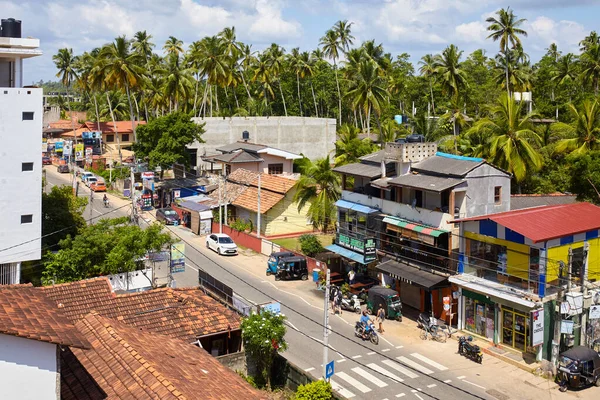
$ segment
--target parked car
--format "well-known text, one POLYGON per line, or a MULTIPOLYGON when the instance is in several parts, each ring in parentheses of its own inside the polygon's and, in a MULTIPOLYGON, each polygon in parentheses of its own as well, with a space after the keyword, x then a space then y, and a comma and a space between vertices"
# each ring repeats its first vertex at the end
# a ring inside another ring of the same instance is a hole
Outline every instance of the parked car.
POLYGON ((86 178, 85 182, 86 186, 91 187, 91 185, 97 182, 98 182, 98 178, 97 178, 94 176, 90 176, 86 178))
POLYGON ((206 247, 215 251, 220 255, 233 255, 237 254, 237 247, 235 243, 228 235, 224 234, 212 234, 207 237, 206 242, 206 247))
POLYGON ((158 221, 162 221, 167 225, 171 225, 178 226, 181 222, 180 218, 176 211, 169 207, 157 209, 156 214, 156 218, 158 221))
POLYGON ((51 158, 46 156, 43 156, 42 159, 42 165, 51 165, 52 163, 51 158))
POLYGON ((62 173, 69 173, 70 171, 69 166, 65 164, 61 165, 60 164, 57 168, 57 172, 62 173))
POLYGON ((82 182, 86 183, 87 184, 86 182, 88 178, 95 177, 93 173, 91 172, 82 172, 80 176, 82 182))
POLYGON ((107 188, 106 187, 105 182, 101 181, 97 181, 91 184, 90 185, 90 189, 95 192, 106 192, 107 188))

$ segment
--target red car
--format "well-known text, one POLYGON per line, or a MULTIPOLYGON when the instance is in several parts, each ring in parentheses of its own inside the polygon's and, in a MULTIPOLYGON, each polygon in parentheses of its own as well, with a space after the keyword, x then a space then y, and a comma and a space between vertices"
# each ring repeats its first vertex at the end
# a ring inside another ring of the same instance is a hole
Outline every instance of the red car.
POLYGON ((102 181, 98 181, 90 184, 90 189, 95 192, 106 192, 107 189, 105 183, 102 181))
POLYGON ((51 158, 46 156, 43 156, 42 159, 42 164, 45 165, 51 165, 52 163, 51 158))

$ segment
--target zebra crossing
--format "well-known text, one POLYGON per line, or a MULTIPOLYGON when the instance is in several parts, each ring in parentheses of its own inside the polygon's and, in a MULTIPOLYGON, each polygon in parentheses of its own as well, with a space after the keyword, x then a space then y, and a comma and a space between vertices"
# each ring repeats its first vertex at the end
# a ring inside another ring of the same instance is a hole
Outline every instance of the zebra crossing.
MULTIPOLYGON (((354 367, 346 371, 338 372, 329 380, 333 389, 346 398, 352 398, 359 394, 365 394, 370 392, 375 389, 386 387, 395 383, 403 382, 407 379, 415 379, 422 375, 430 375, 438 371, 447 371, 449 368, 421 354, 414 352, 407 356, 400 356, 396 357, 396 361, 388 359, 380 360, 379 363, 371 362, 358 367, 354 367)), ((404 393, 398 393, 396 397, 403 397, 404 393)))

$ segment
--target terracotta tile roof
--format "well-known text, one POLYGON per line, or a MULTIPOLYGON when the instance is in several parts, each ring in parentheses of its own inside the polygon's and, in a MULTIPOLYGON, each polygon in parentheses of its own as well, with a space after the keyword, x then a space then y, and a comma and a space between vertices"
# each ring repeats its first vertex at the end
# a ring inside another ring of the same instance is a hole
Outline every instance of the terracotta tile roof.
MULTIPOLYGON (((282 194, 286 194, 296 183, 296 181, 292 179, 287 178, 276 175, 271 175, 263 173, 261 175, 261 190, 263 189, 282 194)), ((258 177, 256 177, 251 184, 253 186, 258 187, 258 177)))
POLYGON ((60 120, 53 122, 49 123, 49 127, 52 128, 57 129, 61 129, 71 131, 73 130, 73 126, 77 129, 83 127, 84 125, 80 123, 76 120, 73 122, 70 120, 60 120))
MULTIPOLYGON (((226 182, 223 189, 223 202, 228 204, 232 204, 237 198, 239 196, 246 190, 247 186, 240 184, 232 182, 226 182)), ((209 200, 202 201, 202 204, 211 207, 211 208, 218 207, 219 203, 219 196, 218 189, 212 192, 209 200)))
MULTIPOLYGON (((122 133, 133 133, 131 121, 116 121, 116 131, 112 121, 109 122, 100 122, 100 130, 104 133, 113 133, 117 132, 122 133)), ((98 127, 98 123, 89 121, 85 123, 85 124, 88 129, 92 131, 97 131, 98 127)), ((135 121, 134 123, 137 125, 143 125, 147 123, 144 121, 135 121)))
MULTIPOLYGON (((257 212, 258 208, 258 204, 257 200, 258 196, 258 188, 251 186, 246 189, 232 204, 237 207, 241 207, 254 212, 257 212)), ((265 213, 273 207, 279 202, 284 199, 285 195, 267 190, 261 190, 261 214, 265 213)))
MULTIPOLYGON (((84 132, 88 132, 90 130, 85 126, 75 130, 76 136, 78 137, 82 137, 82 133, 84 132)), ((71 130, 68 131, 61 134, 61 137, 73 137, 73 131, 71 130)))
POLYGON ((233 400, 266 398, 234 372, 228 369, 202 349, 181 340, 159 335, 146 333, 112 320, 93 314, 88 314, 75 325, 93 345, 92 350, 66 349, 61 354, 61 366, 66 366, 61 375, 61 397, 65 400, 97 399, 101 398, 114 399, 214 399, 233 400))
POLYGON ((253 181, 257 179, 259 173, 240 168, 238 168, 231 173, 227 177, 227 181, 248 185, 250 185, 253 181))
POLYGON ((103 316, 117 320, 144 330, 159 333, 191 342, 204 335, 240 329, 241 319, 237 313, 227 308, 211 297, 205 294, 199 289, 181 289, 161 288, 137 293, 117 295, 112 292, 109 280, 105 277, 46 287, 42 289, 65 313, 68 318, 75 322, 81 319, 88 313, 94 311, 103 316))
POLYGON ((35 340, 61 345, 79 347, 89 347, 89 343, 82 337, 69 320, 53 303, 43 292, 30 285, 9 285, 0 287, 0 333, 35 340))

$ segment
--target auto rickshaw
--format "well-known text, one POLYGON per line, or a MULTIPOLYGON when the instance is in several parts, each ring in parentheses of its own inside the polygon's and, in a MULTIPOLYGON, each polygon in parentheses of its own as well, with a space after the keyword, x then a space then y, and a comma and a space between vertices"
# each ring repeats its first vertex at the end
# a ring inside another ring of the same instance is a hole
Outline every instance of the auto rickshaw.
POLYGON ((296 256, 283 258, 279 262, 275 276, 276 281, 283 279, 297 279, 308 280, 308 272, 306 259, 304 257, 296 256))
POLYGON ((582 346, 576 346, 564 352, 559 355, 559 365, 556 380, 559 385, 559 390, 563 393, 567 388, 576 389, 593 385, 600 386, 600 355, 592 349, 582 346))
POLYGON ((267 263, 267 267, 266 274, 267 276, 271 275, 275 275, 277 272, 278 265, 280 261, 282 258, 295 256, 295 254, 291 252, 285 251, 281 252, 275 252, 271 253, 267 263))
POLYGON ((402 303, 398 291, 380 286, 373 286, 368 291, 367 308, 371 314, 375 314, 379 308, 379 304, 383 305, 385 313, 387 319, 396 319, 401 322, 402 320, 402 315, 401 311, 402 307, 402 303))

